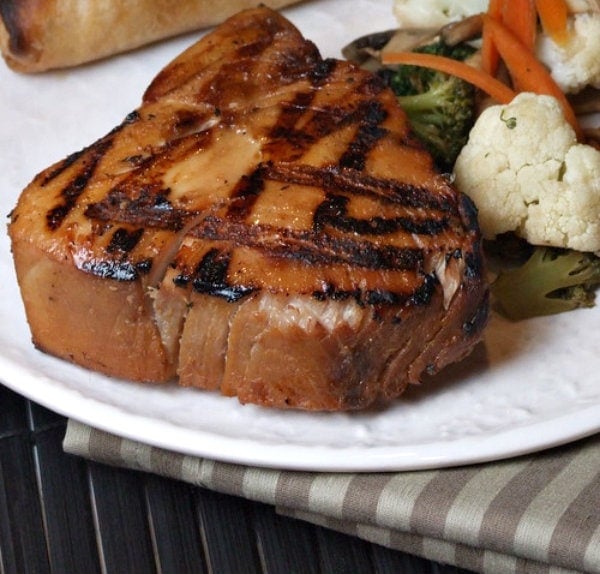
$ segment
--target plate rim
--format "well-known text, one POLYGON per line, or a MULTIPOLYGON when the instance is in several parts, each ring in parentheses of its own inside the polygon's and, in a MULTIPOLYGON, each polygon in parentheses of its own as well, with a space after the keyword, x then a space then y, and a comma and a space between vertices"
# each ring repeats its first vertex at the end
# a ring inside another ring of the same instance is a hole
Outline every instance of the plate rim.
POLYGON ((346 447, 276 443, 227 436, 200 429, 192 429, 137 413, 126 411, 117 405, 105 403, 62 385, 60 381, 48 377, 46 382, 30 368, 24 371, 23 367, 0 351, 0 381, 7 387, 33 401, 68 418, 116 436, 187 456, 205 458, 226 463, 281 470, 296 471, 352 473, 430 470, 485 463, 535 453, 588 437, 600 432, 600 404, 590 404, 573 412, 498 432, 468 435, 452 440, 400 446, 395 445, 346 447), (514 440, 523 437, 524 427, 528 432, 524 441, 514 440), (565 425, 571 430, 564 433, 565 425), (40 393, 50 389, 53 393, 40 393))
MULTIPOLYGON (((535 421, 526 427, 540 430, 523 436, 523 425, 512 431, 496 430, 492 433, 475 433, 450 440, 426 441, 418 444, 361 448, 371 460, 348 460, 349 447, 286 445, 265 445, 255 439, 243 441, 239 438, 226 437, 204 430, 182 428, 164 419, 157 420, 130 412, 118 405, 99 402, 70 386, 70 381, 49 378, 45 373, 45 355, 41 367, 37 361, 23 366, 12 351, 0 349, 0 382, 24 396, 63 415, 120 436, 193 456, 202 456, 250 465, 295 470, 354 472, 430 469, 484 462, 535 452, 600 432, 600 400, 594 395, 595 404, 586 404, 559 417, 535 421), (218 440, 219 445, 235 446, 230 453, 220 453, 198 443, 195 449, 183 448, 185 440, 179 442, 166 438, 185 435, 204 438, 199 443, 218 440), (158 423, 169 432, 151 432, 145 437, 142 430, 158 423), (105 420, 98 420, 94 413, 111 413, 105 420), (311 451, 301 458, 291 451, 311 451), (129 423, 117 428, 124 417, 129 423), (427 450, 423 444, 434 445, 427 450), (415 451, 420 450, 419 456, 415 458, 415 451), (263 451, 268 448, 268 457, 263 451)), ((346 23, 333 33, 310 29, 313 22, 313 10, 319 8, 336 19, 341 0, 290 8, 287 12, 301 29, 305 27, 308 36, 322 48, 321 39, 332 49, 334 41, 336 50, 340 47, 339 39, 346 35, 346 23)), ((122 55, 109 62, 96 63, 73 72, 72 79, 76 86, 84 84, 99 73, 101 81, 131 66, 133 56, 122 55)), ((149 61, 140 66, 152 79, 158 70, 158 61, 168 61, 190 44, 191 40, 188 35, 148 49, 149 61)), ((31 85, 48 87, 48 82, 58 89, 69 73, 60 71, 47 76, 28 77, 14 76, 19 93, 26 93, 31 85)), ((354 14, 348 15, 354 27, 365 33, 365 26, 381 29, 375 22, 387 21, 388 2, 368 2, 377 6, 377 17, 368 23, 354 14)), ((7 240, 5 234, 1 241, 0 266, 11 265, 11 275, 3 278, 11 283, 10 289, 16 289, 10 256, 4 246, 7 240)), ((61 159, 62 153, 42 146, 35 157, 44 166, 49 165, 50 158, 61 159)), ((115 124, 100 113, 99 125, 90 125, 87 130, 99 137, 115 124)), ((76 148, 73 132, 64 137, 68 145, 67 154, 76 148)), ((46 125, 50 129, 55 127, 53 120, 45 123, 37 116, 32 126, 46 125)), ((117 106, 119 117, 130 108, 124 104, 117 106)), ((13 179, 25 177, 23 170, 12 172, 13 179)), ((0 79, 4 80, 9 72, 3 68, 0 72, 0 79)), ((0 326, 0 333, 11 326, 7 322, 0 326)), ((89 142, 78 127, 77 136, 89 142)), ((0 285, 0 296, 10 291, 0 285)), ((143 85, 135 95, 136 103, 141 93, 143 85)), ((56 93, 45 104, 53 104, 56 93)), ((19 308, 19 322, 25 316, 19 308)), ((13 197, 0 200, 13 202, 13 197)), ((27 352, 40 352, 28 347, 27 352)), ((22 345, 12 350, 22 351, 22 345)))

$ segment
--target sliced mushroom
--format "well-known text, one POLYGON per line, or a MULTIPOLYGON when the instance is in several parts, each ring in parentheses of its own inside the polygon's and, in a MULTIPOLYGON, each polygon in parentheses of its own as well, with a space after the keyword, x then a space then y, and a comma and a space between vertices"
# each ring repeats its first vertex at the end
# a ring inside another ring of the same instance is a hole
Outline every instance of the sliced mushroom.
POLYGON ((585 141, 587 144, 592 146, 600 150, 600 128, 584 128, 583 130, 585 141))
POLYGON ((397 29, 369 34, 358 38, 343 48, 342 53, 346 59, 357 63, 363 67, 375 71, 381 67, 380 56, 383 51, 411 51, 418 47, 432 42, 437 36, 439 29, 410 29, 397 29))
POLYGON ((481 37, 483 25, 483 14, 476 14, 446 25, 439 32, 441 37, 447 45, 452 46, 456 45, 462 42, 470 41, 481 37))
POLYGON ((577 115, 582 115, 596 113, 600 113, 600 90, 593 87, 587 87, 586 89, 576 94, 569 96, 569 99, 574 110, 577 115))
POLYGON ((380 51, 389 41, 392 36, 396 33, 395 29, 384 31, 370 34, 357 38, 343 48, 342 53, 347 60, 357 63, 361 65, 373 58, 377 58, 380 51))
POLYGON ((422 28, 422 29, 416 28, 397 29, 382 49, 381 52, 390 52, 411 51, 419 47, 433 42, 439 36, 439 29, 422 28))

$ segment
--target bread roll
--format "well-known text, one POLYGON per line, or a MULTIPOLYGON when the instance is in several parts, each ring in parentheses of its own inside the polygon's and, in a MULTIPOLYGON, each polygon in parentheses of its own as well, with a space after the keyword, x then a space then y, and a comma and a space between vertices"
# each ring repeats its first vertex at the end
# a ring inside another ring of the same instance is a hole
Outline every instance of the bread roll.
MULTIPOLYGON (((103 58, 169 37, 214 25, 243 9, 256 6, 257 0, 29 0, 0 0, 0 50, 9 67, 17 71, 29 73, 74 66, 103 58)), ((277 9, 294 3, 299 0, 263 0, 262 4, 277 9)))

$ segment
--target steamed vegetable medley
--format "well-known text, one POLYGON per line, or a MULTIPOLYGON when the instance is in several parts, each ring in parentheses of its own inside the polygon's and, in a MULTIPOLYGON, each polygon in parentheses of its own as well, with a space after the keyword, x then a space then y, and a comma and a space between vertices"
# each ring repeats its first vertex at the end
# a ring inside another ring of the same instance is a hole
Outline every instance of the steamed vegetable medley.
POLYGON ((439 168, 453 176, 457 188, 470 196, 476 205, 493 276, 491 289, 499 312, 514 320, 592 306, 600 280, 600 130, 596 121, 600 110, 600 0, 395 0, 395 12, 400 29, 361 37, 344 49, 345 56, 378 73, 396 94, 416 134, 431 153, 439 168))

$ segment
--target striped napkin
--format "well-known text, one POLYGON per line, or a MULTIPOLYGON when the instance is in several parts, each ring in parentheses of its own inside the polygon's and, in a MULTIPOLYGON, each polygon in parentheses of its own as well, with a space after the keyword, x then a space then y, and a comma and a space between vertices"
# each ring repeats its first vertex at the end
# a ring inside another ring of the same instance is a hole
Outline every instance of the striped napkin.
POLYGON ((281 513, 361 537, 367 540, 433 560, 484 573, 552 573, 581 572, 600 573, 600 435, 534 455, 491 463, 439 470, 367 474, 299 472, 241 466, 173 453, 106 433, 70 420, 64 442, 65 451, 108 464, 146 471, 182 480, 206 488, 271 504, 281 513))

